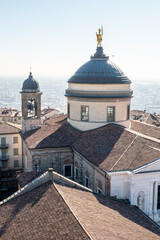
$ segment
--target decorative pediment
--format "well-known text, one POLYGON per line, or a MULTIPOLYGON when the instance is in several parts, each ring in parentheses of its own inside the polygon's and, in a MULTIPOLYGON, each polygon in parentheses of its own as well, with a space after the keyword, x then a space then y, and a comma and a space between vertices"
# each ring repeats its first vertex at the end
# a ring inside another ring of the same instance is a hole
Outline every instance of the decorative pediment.
POLYGON ((133 173, 148 172, 156 171, 160 171, 160 158, 158 159, 157 159, 152 162, 145 165, 134 170, 133 173))

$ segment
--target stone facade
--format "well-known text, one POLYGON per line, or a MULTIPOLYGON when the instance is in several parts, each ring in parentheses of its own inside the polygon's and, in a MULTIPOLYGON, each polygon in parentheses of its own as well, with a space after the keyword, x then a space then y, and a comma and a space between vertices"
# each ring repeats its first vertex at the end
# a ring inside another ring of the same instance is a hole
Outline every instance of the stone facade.
POLYGON ((63 175, 64 173, 64 171, 63 166, 68 164, 73 165, 73 153, 71 149, 69 148, 62 148, 58 149, 54 148, 56 149, 39 149, 31 150, 32 158, 32 166, 33 170, 37 170, 35 169, 39 167, 41 168, 39 169, 43 171, 48 169, 49 168, 53 168, 54 171, 63 175))
POLYGON ((105 172, 101 170, 91 163, 85 158, 77 152, 68 147, 68 148, 37 149, 33 149, 27 150, 27 146, 24 141, 23 144, 23 153, 24 153, 23 157, 24 161, 23 160, 24 171, 27 172, 34 170, 41 171, 45 171, 49 169, 47 168, 53 168, 54 171, 65 176, 65 166, 70 166, 71 168, 71 175, 69 176, 68 177, 85 186, 90 188, 91 189, 95 192, 99 192, 105 195, 107 194, 107 181, 105 172))
POLYGON ((32 167, 32 156, 31 152, 28 148, 27 143, 26 145, 25 141, 22 141, 22 152, 23 154, 22 159, 23 171, 25 172, 29 172, 33 170, 32 167))
POLYGON ((22 129, 24 132, 27 131, 34 129, 35 129, 41 126, 41 94, 43 93, 39 92, 29 92, 27 93, 22 91, 21 93, 22 97, 22 129), (28 117, 28 113, 27 109, 28 99, 33 99, 35 100, 36 110, 35 116, 31 118, 32 117, 28 117))
POLYGON ((98 192, 98 188, 100 190, 102 194, 106 195, 107 193, 107 181, 105 173, 101 170, 91 163, 85 158, 77 152, 74 149, 74 180, 81 184, 88 187, 94 191, 94 192, 98 192), (78 169, 78 173, 77 175, 77 171, 78 169), (86 182, 86 178, 88 179, 86 182))

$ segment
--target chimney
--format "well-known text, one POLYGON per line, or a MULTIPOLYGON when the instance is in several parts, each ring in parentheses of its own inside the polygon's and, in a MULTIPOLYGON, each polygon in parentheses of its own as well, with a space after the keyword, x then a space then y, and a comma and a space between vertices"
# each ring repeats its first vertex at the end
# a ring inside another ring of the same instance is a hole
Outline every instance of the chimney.
POLYGON ((49 178, 51 180, 53 180, 53 168, 48 168, 49 178))

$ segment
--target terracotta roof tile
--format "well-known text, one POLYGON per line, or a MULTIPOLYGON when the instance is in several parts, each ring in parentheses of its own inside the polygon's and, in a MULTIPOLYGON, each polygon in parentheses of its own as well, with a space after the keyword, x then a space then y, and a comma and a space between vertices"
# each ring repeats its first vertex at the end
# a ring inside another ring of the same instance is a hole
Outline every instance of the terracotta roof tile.
POLYGON ((143 123, 138 121, 132 120, 131 121, 131 129, 135 131, 139 132, 148 136, 154 137, 155 138, 160 139, 160 128, 152 125, 150 124, 143 123))
POLYGON ((104 240, 108 239, 112 240, 119 239, 133 240, 142 239, 160 239, 160 230, 145 217, 140 211, 137 207, 112 199, 109 197, 105 197, 95 194, 73 188, 60 185, 56 184, 57 189, 81 224, 84 228, 88 232, 92 239, 97 240, 104 240))
POLYGON ((144 138, 146 137, 139 136, 134 133, 129 131, 123 127, 119 125, 115 124, 109 124, 100 128, 84 132, 80 132, 72 127, 67 123, 63 125, 46 126, 39 129, 30 132, 26 132, 23 136, 29 148, 33 149, 34 148, 38 149, 43 148, 52 148, 71 147, 83 156, 92 163, 99 167, 108 171, 115 171, 133 169, 153 161, 160 158, 160 143, 144 138))
POLYGON ((12 125, 14 124, 4 123, 0 123, 0 135, 5 134, 12 134, 19 133, 20 132, 20 128, 15 126, 12 125))
POLYGON ((60 125, 56 124, 53 126, 44 126, 39 129, 35 130, 29 131, 23 134, 22 135, 26 142, 29 148, 37 148, 35 149, 44 148, 50 148, 67 147, 72 145, 72 144, 81 133, 77 130, 73 128, 68 124, 60 125))
POLYGON ((0 218, 0 240, 6 240, 13 239, 11 240, 23 239, 28 240, 35 239, 39 240, 40 239, 70 240, 74 239, 75 240, 85 240, 90 239, 68 207, 54 186, 51 181, 31 191, 4 204, 0 206, 1 217, 0 218))
POLYGON ((147 123, 152 125, 157 126, 159 127, 160 125, 160 116, 154 113, 155 114, 148 113, 145 111, 136 110, 132 110, 131 113, 131 119, 147 123))
POLYGON ((0 220, 0 240, 19 239, 37 239, 74 240, 85 240, 89 239, 98 240, 104 240, 108 239, 113 240, 117 239, 131 240, 144 239, 149 240, 151 239, 158 240, 160 236, 160 229, 136 207, 110 198, 91 193, 91 192, 70 187, 50 181, 32 190, 6 202, 0 206, 0 211, 1 215, 0 220))
POLYGON ((67 119, 67 114, 63 115, 62 115, 52 118, 51 118, 45 121, 46 124, 49 125, 55 125, 57 122, 57 124, 61 124, 66 123, 67 119))
POLYGON ((17 116, 15 115, 22 113, 18 111, 19 110, 8 108, 10 109, 6 108, 0 108, 0 117, 9 117, 14 116, 12 117, 17 116))

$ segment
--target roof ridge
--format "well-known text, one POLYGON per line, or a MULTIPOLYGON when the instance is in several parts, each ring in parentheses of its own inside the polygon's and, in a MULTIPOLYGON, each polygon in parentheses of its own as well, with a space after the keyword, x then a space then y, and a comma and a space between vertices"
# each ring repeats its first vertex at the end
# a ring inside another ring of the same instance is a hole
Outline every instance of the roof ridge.
POLYGON ((156 138, 148 136, 148 135, 143 134, 131 129, 127 128, 126 130, 129 132, 130 132, 138 136, 142 137, 151 141, 153 141, 159 143, 160 143, 160 140, 156 138))
MULTIPOLYGON (((132 119, 130 120, 140 124, 148 125, 154 128, 160 129, 160 128, 152 124, 150 124, 146 122, 142 122, 132 119)), ((147 118, 146 121, 148 118, 147 116, 147 118)))
MULTIPOLYGON (((141 150, 138 151, 132 162, 131 164, 130 162, 129 168, 131 166, 133 162, 142 150, 147 144, 147 142, 145 142, 143 146, 142 145, 141 150)), ((138 137, 138 136, 137 135, 137 137, 138 137)), ((150 145, 149 146, 150 148, 150 145)), ((142 164, 142 166, 143 166, 143 165, 142 164)))
POLYGON ((21 128, 13 125, 12 123, 8 122, 5 123, 10 126, 19 130, 21 130, 21 128))
POLYGON ((33 180, 26 185, 24 187, 17 191, 13 194, 7 198, 0 202, 0 205, 7 202, 9 200, 22 195, 26 193, 27 192, 29 192, 34 189, 51 180, 55 182, 56 180, 58 183, 62 183, 63 180, 65 184, 67 184, 72 187, 73 186, 77 189, 79 189, 84 190, 89 192, 93 192, 92 190, 74 181, 67 178, 62 175, 57 173, 50 169, 47 170, 49 171, 44 172, 44 173, 33 180))
MULTIPOLYGON (((150 113, 148 113, 148 115, 145 120, 144 122, 145 124, 148 119, 150 115, 150 113)), ((144 115, 144 114, 143 113, 143 115, 144 115)))
POLYGON ((112 167, 110 170, 111 172, 113 169, 121 159, 131 146, 134 142, 138 136, 139 135, 135 136, 135 137, 130 144, 125 150, 116 162, 112 167))
POLYGON ((60 196, 63 200, 71 212, 72 214, 78 222, 81 227, 86 233, 91 240, 93 240, 93 239, 90 235, 86 229, 83 225, 84 224, 81 224, 80 220, 78 218, 74 213, 71 207, 67 202, 63 196, 62 196, 61 192, 60 192, 54 182, 54 187, 55 187, 60 196))

